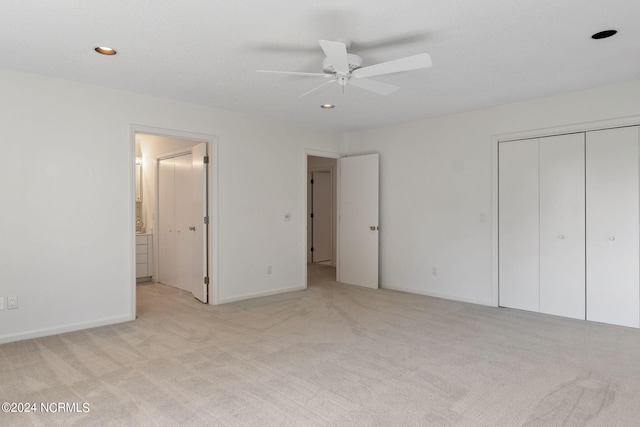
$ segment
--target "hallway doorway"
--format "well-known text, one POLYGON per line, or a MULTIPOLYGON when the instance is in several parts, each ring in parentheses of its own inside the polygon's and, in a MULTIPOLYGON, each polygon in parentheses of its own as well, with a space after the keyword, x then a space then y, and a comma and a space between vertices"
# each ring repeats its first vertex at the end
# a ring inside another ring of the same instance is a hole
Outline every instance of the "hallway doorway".
MULTIPOLYGON (((333 158, 328 158, 313 156, 307 156, 307 264, 321 264, 330 268, 325 270, 325 275, 333 271, 333 276, 331 280, 335 280, 336 253, 337 213, 337 160, 333 158)), ((318 267, 312 271, 319 271, 318 267)), ((310 265, 307 271, 311 271, 310 265)), ((308 274, 308 280, 312 277, 308 274)))

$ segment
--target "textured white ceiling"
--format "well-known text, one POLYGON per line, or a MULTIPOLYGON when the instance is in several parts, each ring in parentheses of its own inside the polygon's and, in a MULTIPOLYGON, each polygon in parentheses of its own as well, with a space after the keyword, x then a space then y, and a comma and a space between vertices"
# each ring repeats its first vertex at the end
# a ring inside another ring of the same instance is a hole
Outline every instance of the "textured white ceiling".
POLYGON ((316 0, 109 0, 0 0, 0 66, 108 87, 241 112, 313 128, 339 131, 360 130, 640 78, 640 0, 392 0, 316 0), (381 81, 402 87, 386 98, 349 86, 343 95, 336 86, 305 99, 298 96, 324 81, 307 78, 255 73, 256 69, 321 72, 323 56, 317 40, 352 40, 350 52, 363 56, 363 66, 425 52, 431 55, 434 65, 428 69, 377 77, 381 81), (595 42, 589 35, 608 28, 619 29, 617 37, 595 42), (92 49, 99 45, 115 47, 120 53, 112 58, 96 54, 92 49), (319 104, 335 103, 335 110, 321 110, 319 104))

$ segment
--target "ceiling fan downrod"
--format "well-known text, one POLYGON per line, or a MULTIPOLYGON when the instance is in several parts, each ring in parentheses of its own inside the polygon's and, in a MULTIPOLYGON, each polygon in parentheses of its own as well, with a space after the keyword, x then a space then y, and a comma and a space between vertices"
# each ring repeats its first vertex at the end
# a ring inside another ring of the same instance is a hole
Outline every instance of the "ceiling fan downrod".
POLYGON ((337 80, 338 84, 341 88, 342 94, 344 94, 345 88, 345 87, 349 82, 350 78, 349 74, 338 73, 340 74, 337 74, 337 80))

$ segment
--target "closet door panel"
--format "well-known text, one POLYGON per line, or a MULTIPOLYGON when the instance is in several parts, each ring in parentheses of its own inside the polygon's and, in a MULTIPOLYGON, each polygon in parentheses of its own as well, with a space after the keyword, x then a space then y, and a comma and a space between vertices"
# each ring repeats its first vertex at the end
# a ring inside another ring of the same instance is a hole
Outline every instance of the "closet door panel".
POLYGON ((175 162, 173 158, 162 160, 158 162, 158 224, 159 228, 158 233, 158 237, 159 261, 157 269, 158 273, 158 281, 165 284, 174 285, 175 281, 175 261, 174 238, 175 232, 174 223, 175 219, 174 202, 174 172, 175 162))
POLYGON ((539 141, 540 185, 540 311, 544 313, 580 319, 585 319, 585 194, 584 133, 541 138, 539 141))
POLYGON ((639 293, 639 222, 638 147, 639 140, 638 127, 587 132, 586 143, 586 188, 587 240, 587 319, 626 326, 638 327, 640 314, 639 293))
POLYGON ((194 215, 192 213, 192 194, 193 190, 192 171, 192 155, 188 154, 179 156, 175 158, 175 190, 174 203, 175 219, 174 221, 175 233, 174 237, 176 278, 173 285, 179 288, 187 291, 191 291, 193 264, 193 246, 194 232, 189 230, 189 226, 196 226, 193 222, 194 215))
POLYGON ((499 306, 535 311, 539 311, 539 265, 538 168, 538 139, 500 143, 499 148, 499 300, 499 306))

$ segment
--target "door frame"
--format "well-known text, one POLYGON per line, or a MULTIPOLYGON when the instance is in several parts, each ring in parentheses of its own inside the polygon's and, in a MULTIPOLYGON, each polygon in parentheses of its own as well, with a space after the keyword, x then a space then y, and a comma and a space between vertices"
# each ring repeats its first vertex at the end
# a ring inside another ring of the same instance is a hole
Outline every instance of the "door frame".
MULTIPOLYGON (((208 232, 209 246, 209 251, 207 255, 207 261, 210 281, 208 291, 210 305, 217 305, 219 300, 218 283, 218 137, 214 135, 135 124, 129 124, 129 159, 130 163, 129 182, 129 216, 128 231, 131 235, 129 251, 131 263, 130 271, 131 311, 131 319, 136 319, 136 232, 135 167, 135 159, 136 155, 135 144, 136 134, 144 134, 163 137, 168 137, 193 140, 206 143, 208 155, 210 159, 208 168, 208 194, 209 228, 208 232)), ((154 223, 154 235, 156 228, 154 223)))
MULTIPOLYGON (((334 159, 339 159, 347 156, 344 153, 332 152, 310 149, 305 148, 303 155, 304 172, 304 180, 301 180, 303 184, 303 206, 301 212, 305 212, 303 248, 300 252, 302 256, 302 260, 304 275, 304 287, 308 289, 307 268, 307 255, 308 245, 307 220, 309 214, 307 204, 308 200, 307 181, 307 177, 310 170, 308 167, 308 157, 310 156, 334 159)), ((336 230, 336 248, 334 256, 335 258, 334 263, 336 267, 336 281, 340 281, 338 265, 340 257, 339 237, 340 209, 340 168, 339 161, 334 172, 337 184, 336 195, 336 204, 333 208, 337 211, 336 221, 333 225, 336 230)))
POLYGON ((519 140, 537 138, 592 131, 640 125, 640 116, 630 116, 624 117, 587 122, 521 131, 512 132, 492 135, 491 139, 492 201, 492 256, 493 260, 492 267, 492 306, 498 307, 499 299, 499 246, 498 248, 499 237, 498 233, 499 227, 498 206, 499 208, 498 189, 498 176, 499 172, 498 167, 498 147, 501 142, 515 141, 519 140))

